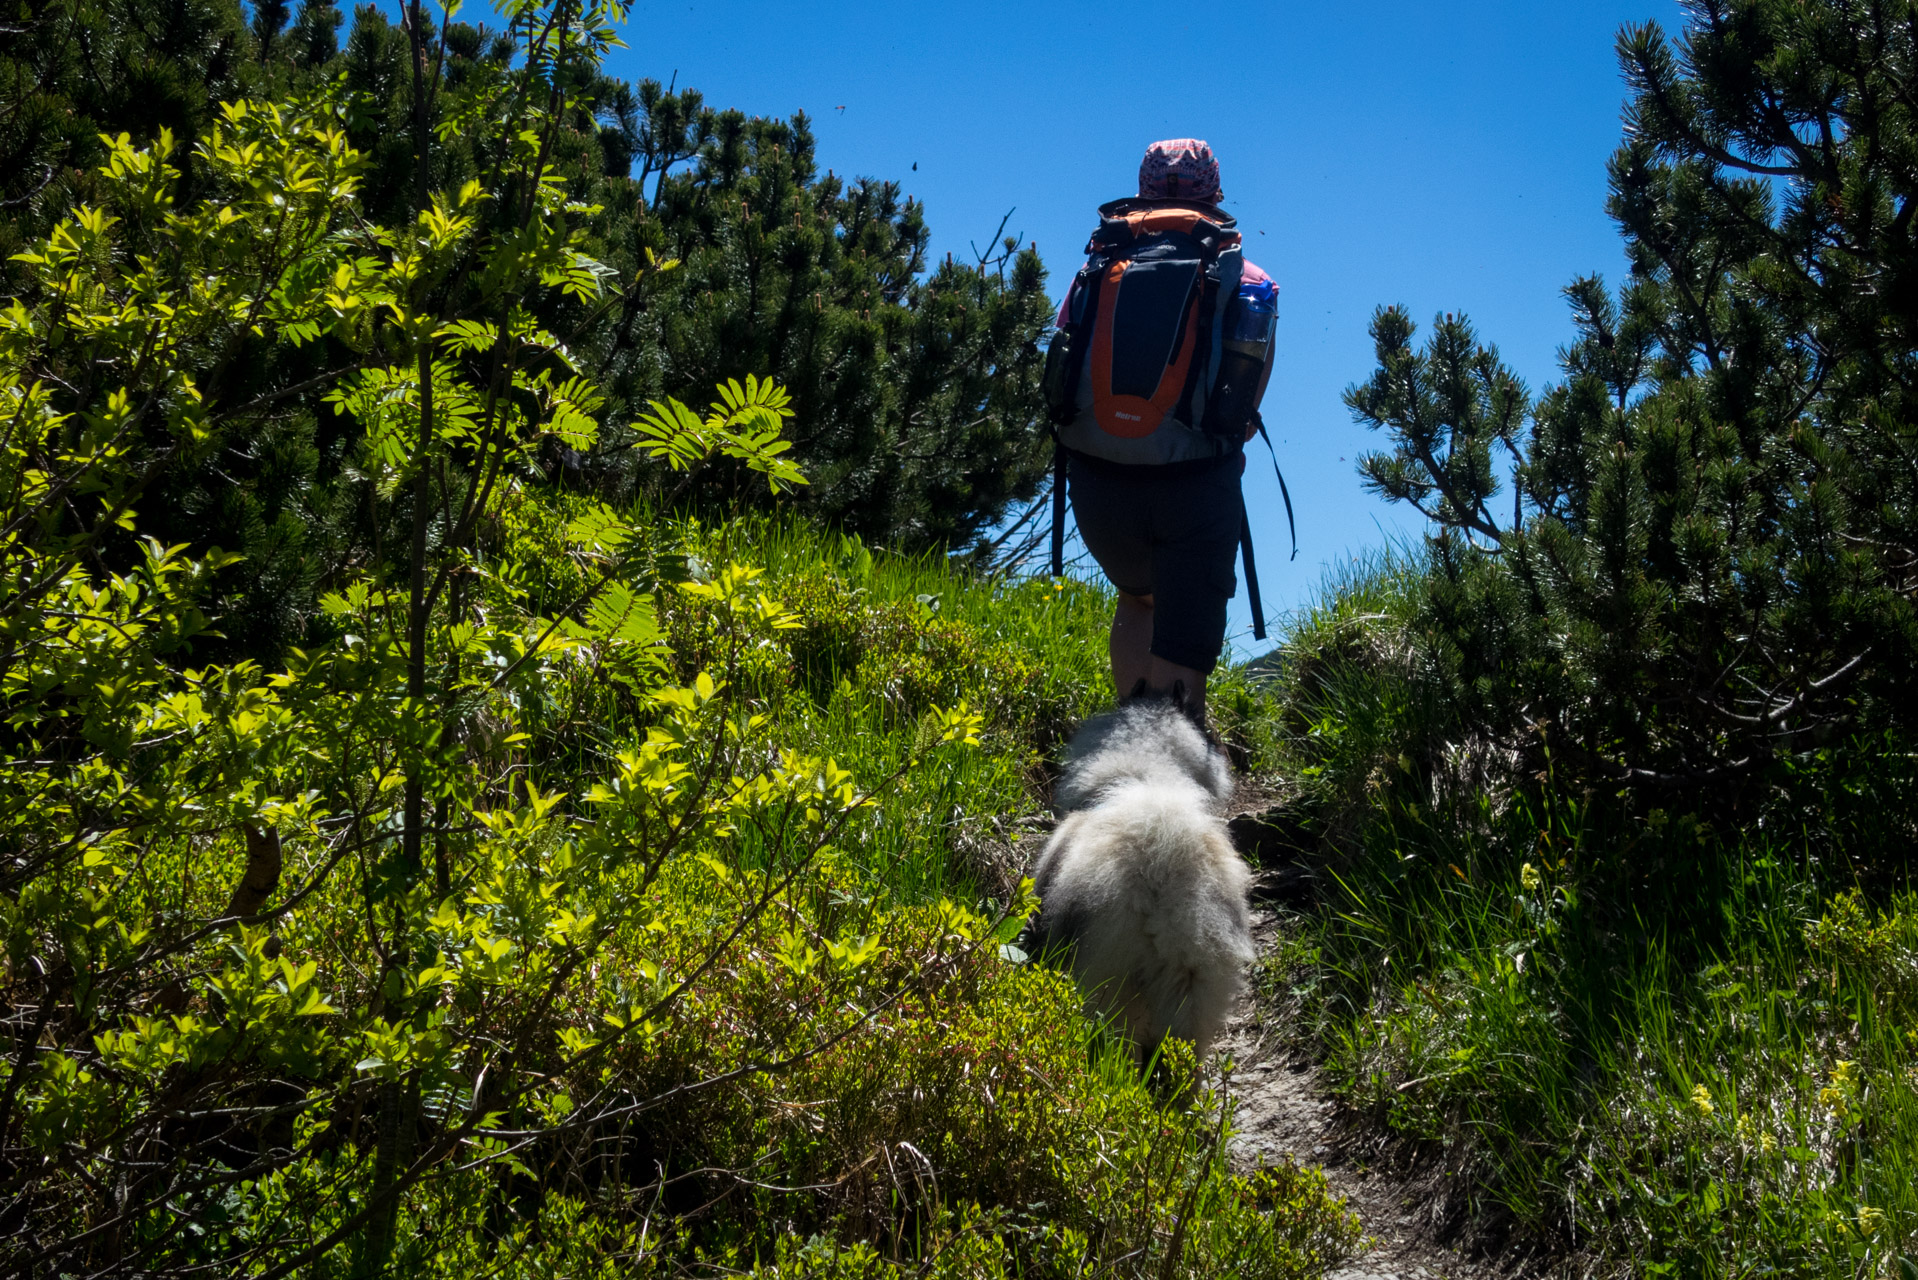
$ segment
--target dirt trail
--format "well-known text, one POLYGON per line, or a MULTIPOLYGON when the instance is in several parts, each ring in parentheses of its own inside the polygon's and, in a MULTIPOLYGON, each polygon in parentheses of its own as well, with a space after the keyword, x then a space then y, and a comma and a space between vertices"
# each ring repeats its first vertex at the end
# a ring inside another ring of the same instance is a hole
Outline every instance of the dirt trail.
MULTIPOLYGON (((1317 1065, 1275 1021, 1276 1011, 1262 1006, 1253 990, 1246 990, 1218 1047, 1235 1063, 1229 1090, 1237 1101, 1232 1158, 1243 1167, 1291 1159, 1323 1170, 1332 1189, 1358 1214, 1372 1248, 1358 1258, 1328 1273, 1327 1280, 1520 1280, 1531 1272, 1522 1257, 1470 1258, 1441 1243, 1442 1199, 1432 1181, 1443 1174, 1409 1174, 1375 1163, 1364 1131, 1340 1118, 1338 1104, 1322 1086, 1317 1065)), ((1273 949, 1278 930, 1273 900, 1301 902, 1312 894, 1312 876, 1284 851, 1297 840, 1283 790, 1253 779, 1241 779, 1230 827, 1237 848, 1262 867, 1254 884, 1254 939, 1262 956, 1273 949)))
MULTIPOLYGON (((1320 1087, 1317 1067, 1288 1048, 1249 990, 1218 1047, 1236 1063, 1229 1087, 1238 1103, 1231 1157, 1243 1167, 1282 1162, 1288 1155, 1303 1165, 1322 1167, 1332 1189, 1359 1215, 1365 1234, 1375 1242, 1367 1253, 1326 1274, 1328 1280, 1493 1280, 1516 1272, 1466 1259, 1435 1240, 1436 1226, 1421 1209, 1432 1197, 1418 1182, 1368 1167, 1337 1120, 1336 1104, 1320 1087)), ((1262 952, 1269 948, 1275 933, 1274 917, 1268 909, 1255 918, 1255 936, 1262 952)))

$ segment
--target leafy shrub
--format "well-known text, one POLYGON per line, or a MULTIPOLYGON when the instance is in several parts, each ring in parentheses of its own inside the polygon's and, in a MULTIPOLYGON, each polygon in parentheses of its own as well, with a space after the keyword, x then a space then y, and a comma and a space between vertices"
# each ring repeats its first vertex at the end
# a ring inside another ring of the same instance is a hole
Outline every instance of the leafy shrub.
POLYGON ((968 701, 980 707, 987 724, 1009 743, 1027 739, 1033 727, 1029 718, 1049 712, 1063 719, 1063 710, 1037 706, 1042 692, 1040 674, 1022 654, 1006 643, 989 639, 967 623, 938 617, 937 599, 905 601, 872 600, 858 587, 831 577, 789 579, 780 585, 782 598, 800 622, 790 643, 797 676, 816 702, 827 702, 841 681, 855 682, 879 698, 888 713, 902 723, 917 719, 929 706, 968 701))
MULTIPOLYGON (((808 628, 738 538, 549 488, 537 463, 552 442, 590 445, 604 399, 528 304, 546 289, 596 298, 608 273, 584 254, 550 151, 578 80, 610 38, 609 10, 523 18, 519 61, 476 101, 475 125, 500 130, 496 182, 421 193, 405 227, 371 223, 332 99, 231 106, 202 146, 242 197, 218 206, 182 192, 168 146, 111 145, 103 209, 75 209, 33 253, 34 296, 0 315, 0 395, 17 427, 0 439, 4 726, 16 765, 0 776, 9 858, 0 869, 1 1005, 13 1026, 0 1088, 0 1259, 9 1271, 346 1275, 669 1271, 834 1257, 1057 1274, 1137 1260, 1166 1274, 1311 1274, 1350 1244, 1350 1223, 1309 1176, 1229 1174, 1217 1101, 1170 1110, 1106 1051, 1063 980, 1003 963, 998 948, 1032 904, 1015 880, 987 904, 952 853, 970 826, 1032 804, 1021 788, 1034 732, 1087 688, 1079 674, 1043 675, 979 620, 1013 600, 1025 627, 1085 623, 1097 595, 943 579, 959 618, 876 596, 854 606, 862 657, 824 710, 794 684, 792 639, 808 628), (354 356, 327 401, 355 430, 349 486, 373 536, 371 553, 330 565, 311 642, 278 667, 193 661, 208 586, 227 556, 149 542, 117 572, 99 551, 139 532, 137 501, 158 460, 200 447, 230 406, 195 382, 205 351, 231 337, 236 315, 273 345, 339 340, 354 356), (976 683, 990 673, 997 723, 939 699, 976 683), (60 373, 80 340, 96 377, 79 387, 60 373), (164 261, 130 249, 149 233, 179 244, 164 261)), ((669 476, 725 459, 779 489, 802 482, 783 453, 785 391, 753 378, 723 385, 706 415, 662 401, 639 452, 669 476)), ((793 588, 823 619, 833 565, 817 555, 793 588)))

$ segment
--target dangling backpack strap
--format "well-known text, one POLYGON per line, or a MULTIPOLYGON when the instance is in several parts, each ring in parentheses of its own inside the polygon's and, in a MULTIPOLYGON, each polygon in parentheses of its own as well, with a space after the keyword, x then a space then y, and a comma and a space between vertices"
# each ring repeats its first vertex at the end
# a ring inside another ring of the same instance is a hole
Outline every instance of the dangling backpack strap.
POLYGON ((1255 640, 1264 641, 1267 635, 1256 571, 1253 540, 1249 520, 1242 501, 1242 515, 1240 545, 1255 640))
MULTIPOLYGON (((1260 641, 1266 640, 1267 635, 1256 572, 1253 540, 1248 515, 1245 511, 1242 497, 1242 516, 1240 547, 1245 573, 1249 605, 1252 612, 1254 639, 1260 641)), ((1292 543, 1291 559, 1296 560, 1297 552, 1296 529, 1289 491, 1276 459, 1276 453, 1261 417, 1255 413, 1254 418, 1260 436, 1265 442, 1272 459, 1288 518, 1288 528, 1292 543)))
POLYGON ((1288 519, 1288 528, 1292 545, 1291 560, 1296 560, 1297 550, 1296 527, 1288 488, 1276 459, 1276 453, 1261 417, 1255 413, 1254 419, 1261 439, 1266 443, 1269 454, 1272 458, 1275 474, 1278 480, 1288 519))
POLYGON ((1066 454, 1064 448, 1055 441, 1053 468, 1051 551, 1051 575, 1056 578, 1063 576, 1063 558, 1066 510, 1066 454))

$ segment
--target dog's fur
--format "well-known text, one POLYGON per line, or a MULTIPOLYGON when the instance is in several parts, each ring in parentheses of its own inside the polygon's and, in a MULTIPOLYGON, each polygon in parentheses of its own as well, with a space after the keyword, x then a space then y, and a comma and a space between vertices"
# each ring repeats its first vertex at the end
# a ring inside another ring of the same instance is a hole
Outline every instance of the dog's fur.
POLYGON ((1232 844, 1221 814, 1233 790, 1228 764, 1175 697, 1137 696, 1085 724, 1069 745, 1066 769, 1054 792, 1060 823, 1038 859, 1033 879, 1042 905, 1029 937, 1040 951, 1071 949, 1071 970, 1094 1008, 1115 1015, 1141 1053, 1149 1056, 1168 1032, 1191 1042, 1202 1056, 1220 1031, 1253 956, 1246 896, 1251 876, 1232 844))

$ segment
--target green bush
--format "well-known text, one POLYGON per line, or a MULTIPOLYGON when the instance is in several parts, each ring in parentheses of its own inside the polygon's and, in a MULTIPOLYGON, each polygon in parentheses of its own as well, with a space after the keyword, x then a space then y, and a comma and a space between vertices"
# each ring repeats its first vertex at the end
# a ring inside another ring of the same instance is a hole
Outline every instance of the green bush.
POLYGON ((1577 336, 1561 353, 1563 380, 1533 400, 1461 316, 1442 315, 1422 349, 1403 310, 1383 308, 1373 322, 1379 368, 1346 396, 1358 419, 1388 433, 1389 447, 1360 460, 1368 487, 1423 510, 1436 524, 1420 624, 1451 683, 1444 696, 1464 731, 1514 741, 1529 773, 1550 766, 1567 784, 1638 809, 1685 807, 1744 824, 1791 778, 1794 760, 1856 733, 1911 742, 1917 618, 1910 586, 1914 500, 1910 431, 1908 317, 1875 282, 1908 252, 1901 192, 1918 180, 1910 143, 1918 122, 1888 77, 1909 44, 1909 4, 1858 15, 1847 4, 1741 0, 1695 7, 1676 47, 1650 22, 1621 32, 1618 53, 1630 90, 1626 135, 1612 162, 1610 211, 1624 234, 1632 278, 1615 292, 1589 277, 1567 287, 1577 336))
POLYGON ((1878 284, 1907 257, 1914 111, 1895 79, 1910 47, 1911 7, 1742 0, 1689 6, 1682 42, 1647 23, 1621 32, 1618 51, 1631 94, 1608 203, 1626 238, 1632 276, 1614 290, 1589 277, 1567 288, 1575 334, 1561 354, 1562 380, 1533 398, 1461 315, 1441 315, 1421 345, 1401 308, 1374 316, 1378 368, 1346 400, 1386 445, 1360 461, 1365 485, 1430 517, 1434 532, 1419 551, 1339 579, 1292 627, 1244 735, 1299 786, 1303 826, 1318 833, 1322 906, 1295 921, 1296 989, 1344 1096, 1454 1174, 1458 1210, 1484 1230, 1505 1222, 1602 1267, 1652 1274, 1892 1275, 1918 1268, 1907 900, 1914 807, 1914 636, 1909 306, 1878 284))

